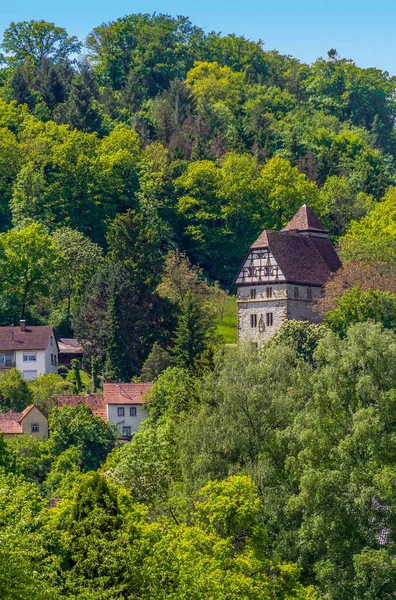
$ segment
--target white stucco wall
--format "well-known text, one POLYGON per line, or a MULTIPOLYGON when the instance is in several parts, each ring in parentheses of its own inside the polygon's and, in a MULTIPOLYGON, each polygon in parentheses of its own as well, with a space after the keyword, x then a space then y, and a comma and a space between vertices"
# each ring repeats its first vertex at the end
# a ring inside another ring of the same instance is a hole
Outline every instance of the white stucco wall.
POLYGON ((123 426, 131 426, 131 433, 136 433, 140 424, 143 419, 147 418, 148 414, 146 409, 142 405, 124 404, 107 404, 107 419, 109 423, 116 425, 118 430, 121 436, 123 426), (118 416, 118 408, 124 407, 125 417, 118 416), (136 407, 136 417, 130 416, 130 407, 136 407))
POLYGON ((56 342, 53 338, 53 345, 49 342, 46 350, 36 350, 36 361, 23 362, 23 356, 24 352, 31 352, 29 351, 15 351, 15 366, 23 373, 26 371, 36 371, 38 376, 50 373, 58 373, 58 355, 56 342), (56 355, 56 365, 51 364, 51 354, 56 355))

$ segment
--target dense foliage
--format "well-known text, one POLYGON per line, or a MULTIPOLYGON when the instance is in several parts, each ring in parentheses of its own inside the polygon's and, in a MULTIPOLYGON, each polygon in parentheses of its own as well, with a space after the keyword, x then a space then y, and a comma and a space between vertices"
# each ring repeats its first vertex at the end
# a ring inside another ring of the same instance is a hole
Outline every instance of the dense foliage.
POLYGON ((0 590, 4 600, 131 600, 235 600, 370 600, 394 597, 396 588, 395 513, 396 286, 395 282, 396 198, 395 78, 377 69, 362 69, 333 50, 310 66, 239 36, 205 32, 182 16, 135 14, 96 27, 83 44, 63 28, 41 21, 11 23, 3 35, 0 75, 0 325, 9 325, 24 316, 30 324, 53 324, 59 336, 78 338, 84 347, 84 373, 76 360, 71 367, 27 383, 15 368, 0 377, 0 411, 20 411, 33 402, 49 417, 50 440, 21 435, 6 441, 0 436, 0 590), (264 228, 282 228, 304 201, 315 210, 340 248, 345 267, 331 277, 318 304, 325 325, 288 321, 263 347, 225 345, 218 326, 232 297, 226 294, 248 247, 264 228), (56 394, 96 392, 104 381, 155 381, 149 396, 149 415, 129 444, 118 443, 115 428, 92 414, 85 404, 56 410, 56 394))

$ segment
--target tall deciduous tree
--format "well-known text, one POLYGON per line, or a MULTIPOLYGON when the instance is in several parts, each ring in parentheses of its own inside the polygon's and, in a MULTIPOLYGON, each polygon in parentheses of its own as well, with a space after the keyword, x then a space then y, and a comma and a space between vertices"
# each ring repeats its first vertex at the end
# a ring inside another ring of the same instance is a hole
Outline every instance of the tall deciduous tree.
POLYGON ((31 20, 32 21, 12 22, 5 31, 2 44, 2 48, 7 53, 6 60, 10 65, 17 65, 23 62, 26 58, 30 58, 38 65, 44 60, 48 60, 52 62, 58 62, 66 60, 73 54, 79 53, 82 45, 75 36, 69 36, 65 29, 43 20, 39 21, 31 20))
POLYGON ((40 225, 34 223, 19 231, 12 230, 0 235, 0 287, 2 298, 1 312, 3 313, 2 319, 7 323, 10 318, 17 319, 30 313, 35 302, 42 296, 48 296, 56 271, 59 255, 50 237, 40 225))

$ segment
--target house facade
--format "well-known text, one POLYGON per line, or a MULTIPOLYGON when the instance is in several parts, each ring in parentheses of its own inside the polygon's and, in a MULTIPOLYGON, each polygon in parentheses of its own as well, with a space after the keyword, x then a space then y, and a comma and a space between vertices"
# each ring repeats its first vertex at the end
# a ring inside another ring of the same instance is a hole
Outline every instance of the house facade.
POLYGON ((252 245, 234 281, 237 288, 238 322, 238 337, 240 341, 250 341, 260 344, 277 331, 285 320, 305 320, 315 324, 321 320, 315 309, 315 301, 320 297, 322 288, 332 273, 340 268, 341 262, 328 236, 328 232, 313 212, 307 205, 303 205, 285 228, 280 231, 264 231, 252 245))
POLYGON ((145 398, 153 385, 150 383, 139 384, 135 383, 123 383, 115 384, 105 382, 102 395, 59 395, 57 398, 57 405, 59 409, 63 406, 75 406, 81 403, 86 404, 94 415, 103 419, 103 420, 116 426, 119 433, 120 438, 129 439, 137 432, 140 424, 148 415, 145 403, 145 398))
POLYGON ((52 326, 27 326, 25 321, 21 320, 19 326, 0 327, 0 373, 6 371, 11 368, 16 368, 20 370, 26 380, 31 380, 41 375, 58 372, 58 346, 55 333, 52 326))
POLYGON ((48 439, 48 421, 46 416, 34 405, 30 405, 21 413, 12 412, 10 413, 0 413, 0 433, 3 433, 4 439, 8 439, 23 434, 31 435, 48 439))

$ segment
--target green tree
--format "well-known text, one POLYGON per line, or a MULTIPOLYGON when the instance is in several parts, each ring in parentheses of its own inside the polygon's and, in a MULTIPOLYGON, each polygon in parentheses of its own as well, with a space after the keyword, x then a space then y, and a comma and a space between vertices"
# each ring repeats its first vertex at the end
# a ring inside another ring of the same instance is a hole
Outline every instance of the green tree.
POLYGON ((26 316, 32 312, 34 303, 40 298, 48 296, 54 275, 56 271, 59 255, 49 235, 35 222, 19 231, 12 230, 0 235, 0 287, 2 294, 2 318, 6 325, 10 318, 18 319, 22 316, 26 316))
POLYGON ((140 295, 146 295, 152 291, 157 283, 162 260, 161 244, 163 243, 154 227, 145 219, 144 215, 130 209, 126 214, 118 215, 109 228, 107 236, 107 241, 109 249, 108 258, 112 261, 118 261, 123 264, 140 295))
POLYGON ((133 577, 136 567, 130 565, 129 535, 123 532, 124 519, 119 505, 117 491, 111 487, 104 477, 96 472, 86 476, 82 481, 79 486, 68 517, 68 535, 66 545, 66 567, 64 592, 75 597, 104 598, 118 597, 125 598, 128 591, 133 589, 133 577))
POLYGON ((42 484, 45 480, 51 468, 54 457, 52 453, 52 449, 51 442, 31 435, 18 435, 7 441, 8 447, 14 463, 14 472, 23 477, 28 481, 37 484, 42 484))
POLYGON ((71 85, 68 99, 65 106, 65 115, 72 128, 88 133, 101 132, 102 126, 102 116, 95 96, 97 96, 96 83, 91 72, 85 67, 74 75, 71 85))
POLYGON ((314 354, 319 342, 328 332, 327 328, 322 325, 312 324, 307 321, 298 321, 288 320, 283 323, 279 329, 270 339, 268 343, 275 346, 280 345, 285 345, 296 351, 298 355, 306 361, 314 364, 314 354))
POLYGON ((31 392, 32 397, 39 408, 44 414, 48 416, 53 408, 57 405, 56 400, 57 395, 68 394, 73 393, 73 386, 61 376, 54 373, 50 373, 45 375, 41 375, 27 384, 31 392))
POLYGON ((371 211, 369 215, 358 222, 353 222, 348 232, 341 240, 341 256, 344 262, 387 262, 393 266, 395 262, 396 250, 395 239, 396 241, 396 192, 395 188, 390 188, 385 195, 382 201, 371 211))
POLYGON ((31 20, 32 21, 12 22, 5 31, 2 44, 2 48, 7 54, 6 61, 12 66, 20 64, 27 58, 32 59, 36 64, 40 64, 44 60, 48 60, 55 63, 66 60, 73 54, 79 53, 82 45, 75 36, 69 36, 65 29, 43 20, 39 21, 31 20))
POLYGON ((131 443, 123 447, 117 457, 117 462, 112 474, 116 482, 123 487, 129 490, 134 500, 153 506, 163 507, 169 497, 173 485, 181 481, 181 471, 176 440, 177 432, 175 424, 171 419, 162 418, 155 424, 147 420, 133 437, 131 443))
POLYGON ((155 380, 158 376, 170 366, 171 360, 169 352, 164 349, 156 342, 155 342, 150 353, 142 366, 141 373, 142 381, 147 382, 151 382, 155 380))
POLYGON ((396 330, 396 295, 386 292, 372 290, 362 291, 357 287, 347 292, 339 299, 335 300, 337 308, 327 313, 324 318, 325 323, 329 327, 336 333, 342 337, 346 336, 349 326, 355 323, 371 320, 379 322, 387 329, 391 329, 396 330))
POLYGON ((15 475, 5 475, 1 472, 0 476, 2 493, 0 497, 0 533, 2 540, 0 547, 0 587, 3 598, 7 600, 21 600, 28 597, 34 600, 60 600, 61 595, 54 585, 53 574, 56 569, 56 559, 45 547, 47 537, 43 533, 44 525, 46 521, 45 502, 39 493, 37 487, 15 475))
POLYGON ((59 262, 57 282, 55 290, 55 298, 59 301, 63 296, 66 300, 66 317, 70 319, 73 301, 78 302, 84 288, 96 270, 100 267, 102 260, 102 249, 81 233, 68 227, 63 227, 56 230, 53 234, 52 239, 54 244, 58 250, 61 258, 59 262))
POLYGON ((51 414, 49 420, 49 427, 51 431, 51 439, 54 455, 59 455, 71 446, 74 446, 81 451, 82 457, 82 471, 84 472, 97 469, 105 459, 108 453, 112 449, 115 440, 118 436, 115 427, 106 423, 99 417, 94 416, 86 405, 80 404, 75 407, 64 407, 59 410, 54 410, 51 414))
POLYGON ((89 359, 96 357, 107 362, 108 375, 117 380, 120 376, 127 380, 138 374, 140 363, 141 336, 146 327, 141 323, 142 308, 138 303, 138 295, 134 285, 130 284, 130 275, 121 263, 113 262, 106 264, 98 270, 87 287, 81 303, 74 316, 73 327, 78 339, 82 340, 85 356, 89 359))
POLYGON ((202 306, 199 302, 189 290, 185 295, 182 305, 177 327, 175 333, 173 353, 175 364, 180 367, 189 369, 193 368, 195 361, 199 358, 206 348, 208 343, 213 336, 214 324, 213 320, 208 312, 204 313, 202 306))
POLYGON ((47 494, 52 498, 62 496, 66 490, 70 492, 76 482, 81 476, 81 467, 83 460, 82 452, 74 446, 71 446, 62 452, 53 462, 50 470, 43 486, 47 494))
POLYGON ((6 371, 2 377, 0 377, 0 400, 1 410, 4 412, 12 411, 19 412, 23 411, 27 406, 33 403, 33 394, 27 382, 23 377, 21 372, 15 368, 13 368, 6 371))

